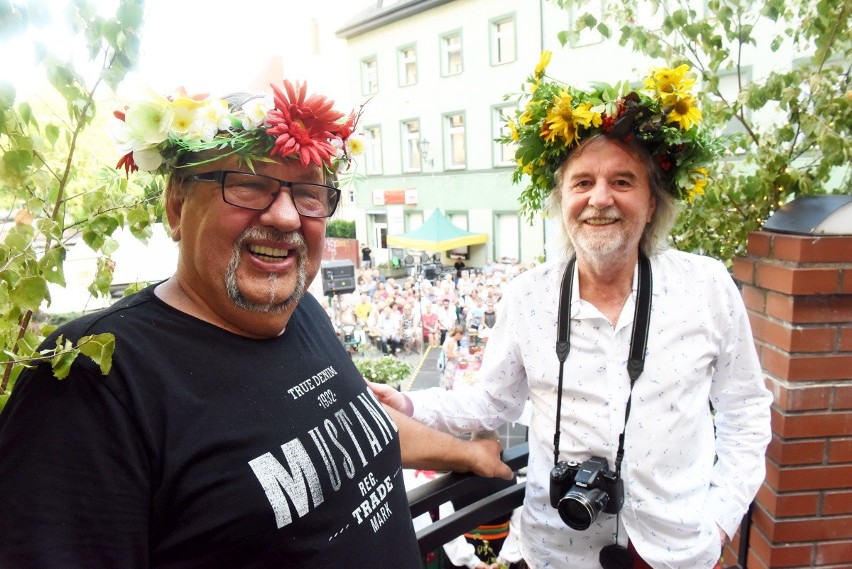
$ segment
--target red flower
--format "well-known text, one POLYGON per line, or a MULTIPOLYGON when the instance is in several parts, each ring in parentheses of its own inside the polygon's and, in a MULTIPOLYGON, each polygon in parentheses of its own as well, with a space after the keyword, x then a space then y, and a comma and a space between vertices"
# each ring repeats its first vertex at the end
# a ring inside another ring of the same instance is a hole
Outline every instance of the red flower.
POLYGON ((275 108, 268 113, 267 122, 271 125, 267 130, 268 134, 276 138, 272 153, 286 158, 297 154, 303 167, 313 163, 319 166, 325 164, 330 166, 331 159, 335 154, 335 148, 330 144, 329 139, 348 137, 352 130, 352 124, 337 122, 345 115, 332 108, 333 102, 320 95, 313 95, 306 99, 306 84, 296 83, 295 87, 288 81, 284 80, 285 94, 276 85, 271 85, 274 95, 275 108))
POLYGON ((663 171, 667 172, 673 167, 674 163, 667 155, 662 155, 657 157, 658 164, 663 171))
POLYGON ((135 163, 133 159, 133 152, 129 152, 121 158, 115 167, 117 169, 125 168, 126 175, 129 179, 129 174, 138 170, 138 167, 135 163))

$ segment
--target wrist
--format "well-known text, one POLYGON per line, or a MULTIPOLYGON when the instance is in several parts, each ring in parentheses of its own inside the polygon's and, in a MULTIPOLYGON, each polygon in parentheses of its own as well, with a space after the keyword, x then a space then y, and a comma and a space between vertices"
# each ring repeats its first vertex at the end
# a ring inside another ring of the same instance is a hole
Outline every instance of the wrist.
POLYGON ((409 397, 405 394, 401 392, 402 400, 402 406, 400 412, 408 417, 412 417, 414 412, 413 403, 409 397))

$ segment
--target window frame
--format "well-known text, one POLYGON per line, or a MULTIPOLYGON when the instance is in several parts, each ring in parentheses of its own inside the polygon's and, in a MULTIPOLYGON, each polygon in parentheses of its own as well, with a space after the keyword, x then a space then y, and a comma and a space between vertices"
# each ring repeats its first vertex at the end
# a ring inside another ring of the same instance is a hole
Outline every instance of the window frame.
POLYGON ((422 122, 418 117, 400 120, 400 128, 401 168, 403 173, 418 173, 423 171, 423 161, 419 147, 419 143, 422 138, 422 122), (415 125, 417 130, 411 130, 408 125, 415 125))
POLYGON ((496 140, 504 135, 504 131, 509 129, 501 119, 504 116, 513 120, 516 118, 516 113, 519 108, 518 103, 503 103, 492 105, 491 110, 492 139, 493 143, 492 150, 492 163, 493 167, 516 167, 516 161, 515 155, 517 150, 517 143, 511 143, 505 144, 496 140), (509 158, 504 159, 505 152, 510 154, 509 158))
POLYGON ((517 20, 515 12, 496 17, 489 20, 489 38, 490 62, 492 66, 504 65, 515 62, 517 59, 518 46, 517 27, 517 20), (510 58, 501 57, 501 53, 502 39, 506 32, 500 32, 500 26, 510 22, 512 25, 512 46, 510 58))
POLYGON ((378 66, 378 59, 376 55, 372 55, 361 58, 361 91, 362 95, 373 95, 377 93, 379 89, 378 66), (372 69, 372 73, 369 73, 369 63, 373 64, 372 69))
POLYGON ((364 134, 365 144, 364 160, 365 164, 365 171, 367 175, 379 175, 383 174, 383 159, 382 138, 381 125, 366 125, 363 130, 364 134), (372 132, 377 132, 379 136, 375 137, 371 136, 372 132))
POLYGON ((467 121, 465 111, 454 111, 442 114, 443 134, 444 160, 444 168, 447 170, 462 170, 467 169, 467 146, 468 142, 467 131, 467 121), (459 163, 455 161, 454 153, 456 146, 454 136, 460 131, 462 136, 461 149, 463 157, 463 161, 459 163), (453 125, 451 120, 455 117, 461 117, 461 126, 453 125))
POLYGON ((397 61, 398 83, 399 87, 406 87, 416 85, 418 81, 419 70, 418 67, 418 60, 416 43, 412 43, 397 47, 397 61), (413 79, 409 80, 408 65, 413 65, 413 79), (406 55, 410 50, 411 56, 406 55))
POLYGON ((464 71, 464 61, 463 34, 461 28, 442 33, 440 36, 440 47, 441 77, 449 77, 462 74, 464 71), (456 71, 451 70, 450 54, 457 52, 459 60, 458 65, 459 69, 456 71), (458 38, 458 47, 453 50, 447 41, 453 38, 458 38))

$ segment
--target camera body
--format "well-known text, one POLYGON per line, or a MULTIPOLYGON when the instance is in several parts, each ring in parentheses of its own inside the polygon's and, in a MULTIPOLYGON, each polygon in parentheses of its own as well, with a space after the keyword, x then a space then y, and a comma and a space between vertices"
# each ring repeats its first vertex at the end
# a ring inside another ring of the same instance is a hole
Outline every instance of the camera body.
POLYGON ((624 499, 623 482, 615 472, 609 470, 608 462, 605 458, 594 456, 581 463, 561 461, 554 466, 550 474, 550 498, 551 506, 557 509, 562 520, 570 527, 576 530, 586 530, 602 511, 609 514, 617 514, 623 506, 624 499))

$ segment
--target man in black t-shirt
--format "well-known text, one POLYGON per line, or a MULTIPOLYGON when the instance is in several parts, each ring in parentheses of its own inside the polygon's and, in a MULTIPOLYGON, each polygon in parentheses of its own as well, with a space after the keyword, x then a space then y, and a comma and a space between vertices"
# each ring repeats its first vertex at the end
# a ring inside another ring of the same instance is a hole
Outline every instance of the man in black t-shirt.
POLYGON ((362 244, 361 251, 361 260, 362 258, 361 267, 364 268, 372 268, 372 251, 366 244, 362 244))
POLYGON ((166 176, 165 210, 180 256, 173 277, 62 327, 44 343, 53 347, 60 337, 76 341, 90 334, 112 333, 116 340, 110 368, 105 374, 90 358, 76 358, 66 379, 58 382, 47 362, 23 371, 0 418, 0 567, 8 568, 309 568, 334 566, 411 568, 421 566, 401 474, 402 463, 415 468, 472 470, 487 476, 510 476, 509 468, 499 461, 499 445, 475 445, 425 428, 379 405, 347 355, 319 303, 304 292, 320 266, 326 222, 341 197, 334 183, 338 169, 347 165, 347 140, 355 126, 322 97, 305 98, 305 87, 285 81, 283 90, 275 87, 274 108, 267 108, 263 98, 240 94, 223 100, 180 97, 127 105, 113 129, 126 153, 121 163, 129 173, 140 167, 166 176), (154 104, 166 107, 159 116, 175 116, 171 130, 152 146, 148 114, 154 104), (229 116, 211 125, 208 119, 225 109, 229 116))

